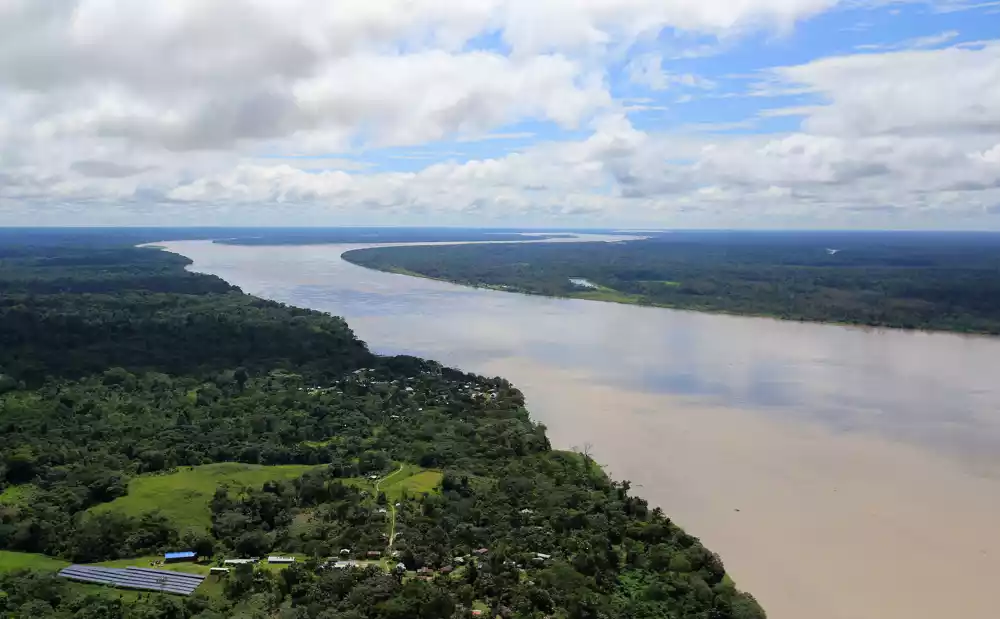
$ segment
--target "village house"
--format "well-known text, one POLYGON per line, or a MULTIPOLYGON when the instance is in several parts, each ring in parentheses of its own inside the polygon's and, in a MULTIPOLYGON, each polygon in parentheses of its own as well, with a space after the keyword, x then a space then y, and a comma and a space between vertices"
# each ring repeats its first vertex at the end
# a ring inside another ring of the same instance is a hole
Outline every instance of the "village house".
POLYGON ((335 569, 361 568, 363 565, 357 561, 347 560, 335 561, 332 566, 335 569))
POLYGON ((269 564, 288 564, 295 563, 296 558, 291 556, 269 556, 267 560, 269 564))

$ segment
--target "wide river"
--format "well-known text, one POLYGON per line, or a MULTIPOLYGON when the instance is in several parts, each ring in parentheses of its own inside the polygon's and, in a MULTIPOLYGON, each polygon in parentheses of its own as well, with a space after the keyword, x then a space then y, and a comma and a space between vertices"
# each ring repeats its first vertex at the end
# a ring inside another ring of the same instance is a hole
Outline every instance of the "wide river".
POLYGON ((756 595, 773 619, 996 619, 1000 614, 995 589, 1000 572, 1000 339, 800 323, 531 296, 476 289, 364 269, 341 260, 340 254, 359 245, 240 247, 197 241, 159 244, 194 260, 192 270, 215 274, 255 295, 343 316, 375 352, 415 354, 481 374, 505 376, 523 390, 534 418, 546 425, 555 447, 587 449, 617 478, 631 479, 634 489, 721 555, 739 585, 756 595))

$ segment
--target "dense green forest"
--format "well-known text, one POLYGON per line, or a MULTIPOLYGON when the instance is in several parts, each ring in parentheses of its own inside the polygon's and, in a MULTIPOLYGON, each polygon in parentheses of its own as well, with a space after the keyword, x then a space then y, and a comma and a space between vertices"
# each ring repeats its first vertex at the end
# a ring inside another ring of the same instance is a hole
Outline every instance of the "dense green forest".
POLYGON ((468 375, 419 358, 374 356, 340 318, 253 298, 215 277, 186 273, 184 258, 150 249, 129 248, 94 236, 81 243, 11 242, 0 246, 0 617, 213 619, 225 617, 300 619, 410 618, 493 617, 759 619, 765 615, 753 598, 735 589, 719 558, 630 491, 628 482, 613 482, 588 456, 551 449, 543 427, 530 420, 521 394, 505 380, 468 375), (213 565, 222 558, 294 553, 302 560, 282 570, 243 565, 220 582, 206 583, 192 597, 126 592, 65 581, 53 572, 66 562, 122 564, 177 548, 195 550, 213 565), (344 549, 382 557, 354 569, 321 569, 344 549))
POLYGON ((519 292, 729 313, 770 316, 787 319, 920 329, 1000 334, 1000 235, 967 233, 676 232, 643 240, 610 243, 511 244, 378 248, 347 252, 343 258, 361 266, 519 292), (570 279, 585 279, 581 286, 570 279))

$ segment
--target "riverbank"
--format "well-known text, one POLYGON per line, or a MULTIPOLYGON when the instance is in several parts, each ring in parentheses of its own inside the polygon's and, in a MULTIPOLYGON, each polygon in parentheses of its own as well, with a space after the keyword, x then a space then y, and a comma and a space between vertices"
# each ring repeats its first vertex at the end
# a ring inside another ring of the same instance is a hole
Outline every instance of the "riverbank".
POLYGON ((993 335, 1000 334, 1000 236, 948 236, 944 239, 890 235, 837 238, 851 248, 830 253, 821 247, 822 237, 739 235, 735 238, 688 239, 683 233, 619 243, 501 244, 491 246, 377 247, 345 252, 344 260, 377 270, 423 276, 462 285, 559 298, 583 299, 663 308, 829 324, 993 335), (572 282, 581 277, 593 285, 584 288, 572 282))

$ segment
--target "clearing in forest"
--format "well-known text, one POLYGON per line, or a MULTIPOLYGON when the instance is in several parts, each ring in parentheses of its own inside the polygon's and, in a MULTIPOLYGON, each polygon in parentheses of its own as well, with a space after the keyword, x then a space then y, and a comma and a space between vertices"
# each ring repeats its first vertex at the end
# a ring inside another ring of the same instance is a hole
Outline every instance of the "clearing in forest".
POLYGON ((0 573, 10 572, 23 569, 29 569, 43 571, 57 571, 69 565, 69 562, 39 554, 20 552, 0 550, 0 573))
POLYGON ((0 494, 0 505, 4 505, 16 507, 22 505, 29 504, 37 490, 36 486, 29 484, 15 485, 6 487, 0 494))
POLYGON ((430 470, 411 464, 401 464, 400 468, 379 481, 377 490, 385 493, 388 500, 395 503, 405 494, 409 496, 425 493, 439 492, 443 475, 440 471, 430 470))
POLYGON ((160 511, 179 531, 191 527, 207 529, 211 526, 210 502, 218 486, 228 486, 235 489, 247 486, 258 487, 267 481, 293 479, 316 467, 308 465, 287 465, 269 466, 233 463, 219 463, 192 467, 185 467, 170 473, 143 475, 130 480, 127 495, 89 509, 91 513, 114 511, 137 517, 149 512, 160 511))

